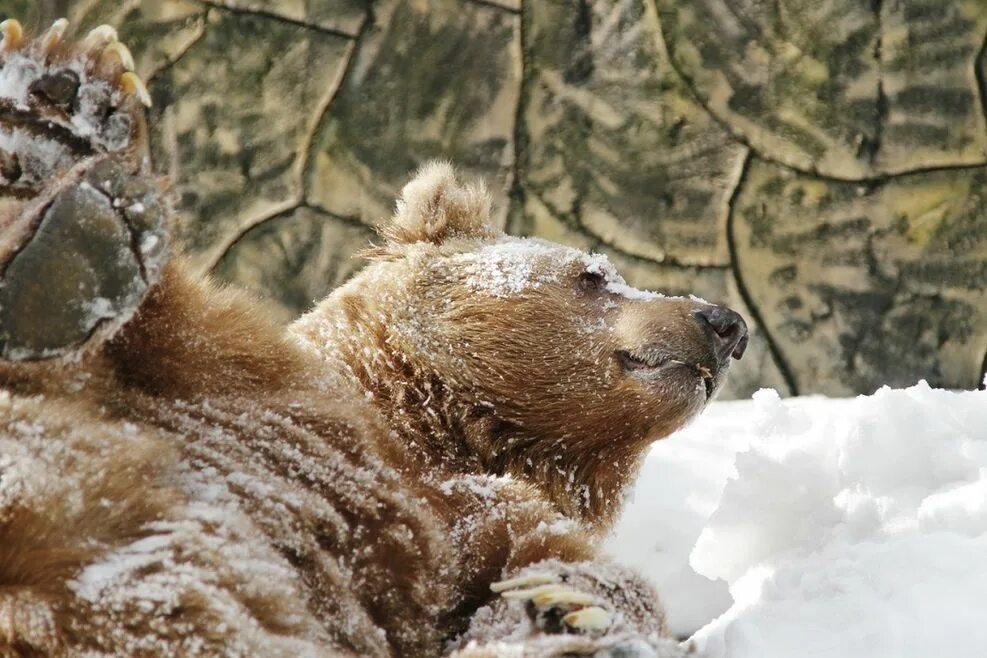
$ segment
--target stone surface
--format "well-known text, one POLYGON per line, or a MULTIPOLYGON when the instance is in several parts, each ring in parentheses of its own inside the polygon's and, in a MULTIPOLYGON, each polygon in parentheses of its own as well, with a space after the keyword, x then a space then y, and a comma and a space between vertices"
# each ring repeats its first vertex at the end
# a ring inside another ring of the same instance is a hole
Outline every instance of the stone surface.
POLYGON ((728 260, 724 228, 729 196, 737 177, 745 150, 694 103, 686 87, 676 77, 661 49, 657 18, 648 3, 627 1, 576 3, 566 0, 545 0, 531 4, 525 15, 524 45, 527 69, 519 129, 525 144, 519 164, 523 193, 536 198, 547 211, 618 250, 659 261, 671 260, 691 264, 726 264, 728 260))
POLYGON ((660 0, 662 30, 674 63, 710 112, 766 158, 810 172, 851 179, 950 164, 985 162, 986 142, 980 84, 974 71, 987 25, 987 2, 968 0, 944 3, 939 0, 836 0, 775 3, 752 0, 660 0))
POLYGON ((297 202, 301 194, 301 174, 307 147, 325 101, 327 90, 345 65, 350 48, 348 39, 256 15, 208 10, 204 35, 189 48, 181 59, 151 79, 150 90, 155 103, 151 113, 152 141, 157 168, 171 177, 177 199, 181 237, 202 267, 211 266, 243 231, 297 202))
POLYGON ((608 253, 634 285, 697 295, 736 306, 752 325, 752 344, 725 394, 744 396, 763 384, 788 393, 854 393, 925 377, 939 386, 970 387, 981 381, 987 364, 985 170, 987 163, 987 4, 981 0, 798 0, 774 4, 757 0, 22 0, 4 0, 0 15, 17 15, 34 31, 64 14, 80 32, 106 21, 119 28, 154 96, 152 145, 157 168, 172 179, 182 235, 201 268, 256 291, 289 319, 361 266, 349 256, 373 237, 368 227, 387 218, 400 187, 421 162, 439 156, 486 180, 495 197, 496 219, 510 229, 608 253))
POLYGON ((794 372, 799 389, 834 394, 871 391, 883 385, 905 386, 923 377, 936 386, 974 388, 980 383, 981 356, 987 337, 987 168, 921 173, 870 184, 827 182, 756 160, 751 165, 736 206, 737 265, 745 283, 794 372))
POLYGON ((368 0, 281 0, 273 2, 269 0, 201 0, 212 6, 294 22, 329 31, 339 32, 344 35, 355 36, 359 32, 367 14, 368 0))
POLYGON ((395 0, 374 3, 374 20, 359 37, 349 71, 320 128, 307 177, 307 200, 335 214, 375 224, 389 217, 396 196, 410 174, 421 162, 433 158, 451 159, 465 174, 485 178, 502 214, 506 209, 506 194, 512 168, 514 121, 520 82, 519 17, 514 13, 483 4, 453 0, 403 1, 395 0))

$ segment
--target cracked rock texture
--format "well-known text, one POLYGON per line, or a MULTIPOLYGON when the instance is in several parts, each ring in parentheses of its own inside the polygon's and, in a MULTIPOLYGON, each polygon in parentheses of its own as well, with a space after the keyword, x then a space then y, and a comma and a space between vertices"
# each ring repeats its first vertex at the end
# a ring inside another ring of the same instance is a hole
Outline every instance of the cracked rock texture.
POLYGON ((515 233, 537 235, 607 253, 635 286, 695 294, 736 307, 754 329, 748 356, 736 366, 727 396, 745 396, 764 385, 789 393, 851 394, 925 378, 937 386, 970 388, 982 381, 987 357, 987 3, 982 0, 799 0, 781 3, 732 0, 0 0, 0 15, 16 15, 31 29, 65 15, 79 31, 106 22, 118 26, 151 90, 154 165, 172 181, 182 238, 199 267, 260 293, 288 320, 360 267, 353 254, 368 243, 408 173, 426 158, 445 157, 487 182, 495 197, 499 221, 515 233))

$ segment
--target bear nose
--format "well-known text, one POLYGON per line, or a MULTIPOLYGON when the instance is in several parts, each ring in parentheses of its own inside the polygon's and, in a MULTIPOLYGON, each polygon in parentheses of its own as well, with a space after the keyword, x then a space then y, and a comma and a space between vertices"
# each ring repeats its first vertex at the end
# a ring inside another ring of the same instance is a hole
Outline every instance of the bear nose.
POLYGON ((701 323, 708 325, 711 330, 715 351, 718 359, 725 359, 728 355, 739 360, 745 352, 748 342, 748 330, 745 322, 739 314, 729 308, 721 306, 710 306, 697 312, 696 316, 701 323))

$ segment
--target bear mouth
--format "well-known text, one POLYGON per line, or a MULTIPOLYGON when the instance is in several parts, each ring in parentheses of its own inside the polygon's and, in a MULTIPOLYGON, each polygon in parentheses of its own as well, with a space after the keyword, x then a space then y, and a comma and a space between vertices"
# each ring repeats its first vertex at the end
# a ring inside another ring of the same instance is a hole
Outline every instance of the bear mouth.
POLYGON ((703 383, 707 401, 711 398, 715 390, 716 380, 714 373, 707 367, 700 364, 694 364, 657 353, 641 353, 623 350, 616 352, 618 360, 625 371, 638 376, 642 376, 650 379, 670 370, 685 369, 700 378, 703 383))

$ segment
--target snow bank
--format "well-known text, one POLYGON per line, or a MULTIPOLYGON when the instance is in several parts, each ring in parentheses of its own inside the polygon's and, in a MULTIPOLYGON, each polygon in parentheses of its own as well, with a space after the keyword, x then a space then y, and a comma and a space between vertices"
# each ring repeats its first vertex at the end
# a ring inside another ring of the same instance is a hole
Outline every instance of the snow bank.
POLYGON ((819 656, 824 658, 962 656, 987 656, 987 392, 957 393, 932 389, 923 383, 905 390, 882 389, 873 395, 844 401, 811 398, 781 401, 773 391, 760 391, 751 402, 716 403, 696 424, 652 449, 632 502, 607 546, 620 560, 640 568, 653 579, 665 599, 674 632, 685 635, 702 625, 693 638, 713 658, 819 656))

